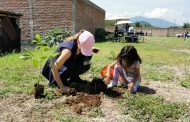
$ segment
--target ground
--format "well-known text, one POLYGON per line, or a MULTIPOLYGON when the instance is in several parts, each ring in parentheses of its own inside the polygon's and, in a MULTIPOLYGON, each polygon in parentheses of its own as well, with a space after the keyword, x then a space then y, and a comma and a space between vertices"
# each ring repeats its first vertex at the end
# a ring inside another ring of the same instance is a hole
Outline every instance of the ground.
MULTIPOLYGON (((47 99, 43 98, 39 99, 35 99, 33 95, 23 94, 12 94, 0 98, 0 121, 24 121, 22 122, 29 121, 52 121, 50 122, 58 121, 62 121, 68 119, 68 116, 77 116, 81 118, 85 121, 105 122, 126 121, 138 121, 133 119, 128 115, 123 115, 121 111, 118 106, 118 101, 122 96, 125 92, 127 92, 126 88, 116 87, 112 90, 99 90, 95 91, 90 87, 86 89, 81 88, 85 86, 84 85, 77 87, 82 89, 77 91, 76 95, 65 95, 51 99, 47 99), (88 91, 87 89, 92 89, 92 90, 88 91), (58 118, 62 118, 61 120, 58 118)), ((181 102, 190 102, 190 95, 189 97, 190 90, 185 88, 181 86, 176 83, 165 83, 157 81, 143 81, 139 92, 156 96, 162 96, 166 101, 181 102)), ((96 83, 97 89, 100 89, 98 85, 100 85, 96 83)), ((2 87, 3 84, 0 82, 2 87)))

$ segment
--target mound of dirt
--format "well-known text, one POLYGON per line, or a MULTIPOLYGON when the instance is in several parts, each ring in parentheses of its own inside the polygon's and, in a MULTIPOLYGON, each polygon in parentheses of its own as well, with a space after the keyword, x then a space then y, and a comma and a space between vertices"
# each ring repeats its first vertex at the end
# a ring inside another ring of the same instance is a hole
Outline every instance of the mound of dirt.
POLYGON ((73 109, 73 111, 79 114, 83 114, 81 113, 84 112, 95 107, 96 107, 100 106, 101 102, 102 94, 92 95, 91 95, 84 93, 80 93, 76 96, 73 96, 69 98, 66 99, 65 102, 67 104, 73 109))
POLYGON ((99 107, 101 104, 102 103, 101 98, 102 98, 104 94, 109 97, 113 98, 117 98, 121 97, 121 95, 127 90, 124 88, 119 88, 119 87, 111 89, 107 89, 106 85, 103 81, 102 79, 96 78, 91 81, 92 82, 87 81, 79 82, 74 82, 69 85, 71 87, 76 89, 77 93, 75 96, 70 96, 70 97, 66 99, 65 103, 69 105, 75 113, 81 114, 85 113, 91 109, 95 107, 99 107))
POLYGON ((116 98, 121 97, 121 96, 124 92, 127 89, 123 88, 125 89, 119 88, 107 89, 107 85, 104 83, 102 79, 98 78, 95 78, 91 81, 86 81, 78 82, 74 82, 69 85, 69 87, 75 88, 76 92, 82 92, 90 94, 100 94, 102 92, 106 95, 110 97, 116 98))

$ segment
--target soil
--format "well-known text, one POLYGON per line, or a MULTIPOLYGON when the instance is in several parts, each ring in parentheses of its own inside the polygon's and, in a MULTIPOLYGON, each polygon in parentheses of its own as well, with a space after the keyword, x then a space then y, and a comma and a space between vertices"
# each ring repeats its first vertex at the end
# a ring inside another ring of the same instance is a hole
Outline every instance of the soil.
POLYGON ((113 98, 120 98, 122 94, 127 90, 123 88, 106 89, 106 84, 105 84, 102 79, 95 78, 90 82, 86 81, 78 82, 71 83, 69 86, 75 89, 78 94, 75 96, 70 97, 66 99, 65 103, 69 105, 72 109, 72 110, 78 114, 85 114, 93 108, 98 107, 101 105, 103 96, 105 95, 110 97, 113 98))
MULTIPOLYGON (((77 94, 65 95, 51 99, 42 98, 44 99, 36 99, 32 96, 27 94, 11 94, 6 96, 0 97, 0 121, 49 121, 54 122, 58 121, 56 116, 60 116, 58 118, 65 115, 68 116, 72 116, 72 115, 80 117, 86 121, 106 122, 115 121, 137 121, 133 119, 128 115, 123 115, 121 111, 118 106, 118 101, 122 98, 122 94, 126 93, 128 88, 120 87, 116 87, 112 89, 107 89, 106 86, 101 79, 95 79, 90 82, 85 81, 78 83, 74 82, 69 85, 70 87, 75 88, 77 94), (95 108, 100 108, 104 116, 96 117, 91 117, 91 111, 95 108)), ((185 102, 190 103, 190 95, 189 97, 190 89, 185 88, 181 86, 176 83, 165 83, 157 81, 142 81, 142 84, 137 94, 139 93, 143 93, 155 96, 162 96, 166 101, 179 102, 185 102)))
POLYGON ((37 83, 35 84, 34 85, 34 89, 33 94, 35 98, 35 99, 39 99, 45 97, 44 94, 44 86, 38 83, 37 83))
POLYGON ((84 112, 95 107, 99 107, 101 104, 101 97, 102 99, 101 95, 102 96, 101 94, 93 95, 88 94, 84 93, 80 93, 76 96, 74 96, 66 99, 65 102, 67 104, 73 108, 73 111, 77 113, 78 114, 82 114, 82 112, 84 112))

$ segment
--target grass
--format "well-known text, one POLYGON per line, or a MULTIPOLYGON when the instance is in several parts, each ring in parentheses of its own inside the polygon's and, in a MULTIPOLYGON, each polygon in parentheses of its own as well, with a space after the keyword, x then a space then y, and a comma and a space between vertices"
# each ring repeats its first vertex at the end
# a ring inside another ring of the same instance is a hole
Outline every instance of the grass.
MULTIPOLYGON (((92 60, 93 64, 90 71, 81 76, 83 78, 88 80, 94 77, 99 77, 99 71, 106 65, 112 62, 112 61, 117 55, 122 47, 126 45, 133 45, 136 47, 139 54, 142 59, 141 72, 142 76, 142 80, 147 81, 151 81, 172 82, 179 83, 182 87, 190 88, 190 40, 189 38, 187 42, 183 42, 183 39, 172 37, 145 37, 145 43, 137 43, 137 44, 105 42, 97 43, 94 45, 101 50, 98 54, 94 54, 92 60), (188 50, 189 52, 181 51, 182 50, 188 50)), ((158 97, 155 97, 143 94, 136 95, 127 95, 122 99, 121 103, 124 114, 129 114, 135 118, 139 120, 148 121, 166 121, 175 120, 181 118, 187 111, 187 107, 183 104, 173 103, 169 103, 158 97)), ((0 97, 6 96, 12 93, 31 93, 34 83, 36 83, 38 78, 38 70, 33 67, 31 61, 29 60, 24 61, 18 58, 23 54, 17 54, 13 53, 2 57, 0 57, 0 97)), ((62 111, 55 109, 56 119, 62 121, 79 121, 80 118, 71 116, 61 116, 63 115, 62 111)), ((93 116, 104 116, 101 110, 99 109, 93 111, 93 116)), ((51 100, 55 98, 51 97, 53 96, 50 89, 47 93, 47 100, 51 100)), ((44 77, 40 83, 43 84, 47 87, 48 82, 44 77)), ((47 56, 55 50, 54 48, 44 54, 47 56)), ((32 51, 36 55, 41 55, 36 51, 32 51)))
POLYGON ((179 104, 175 103, 165 102, 163 98, 141 94, 133 95, 129 94, 125 94, 124 99, 123 98, 120 102, 121 109, 123 110, 123 114, 130 114, 132 117, 137 119, 141 121, 153 121, 155 122, 170 121, 178 119, 178 120, 181 119, 188 110, 188 109, 187 105, 183 104, 179 104), (124 107, 125 106, 127 107, 124 107))

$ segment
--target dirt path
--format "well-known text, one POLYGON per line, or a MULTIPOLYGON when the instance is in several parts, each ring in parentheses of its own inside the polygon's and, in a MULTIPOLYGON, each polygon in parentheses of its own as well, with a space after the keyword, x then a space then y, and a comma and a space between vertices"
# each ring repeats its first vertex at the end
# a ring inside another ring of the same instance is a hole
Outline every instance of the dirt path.
POLYGON ((147 81, 149 82, 144 82, 143 85, 151 89, 155 90, 156 93, 152 95, 159 96, 163 96, 166 101, 179 102, 189 102, 190 104, 190 89, 188 89, 179 85, 178 83, 171 83, 173 82, 166 83, 158 81, 147 81))
POLYGON ((118 107, 118 103, 116 102, 119 102, 115 99, 113 99, 106 97, 105 96, 102 100, 101 109, 105 116, 104 118, 95 118, 89 121, 102 122, 115 122, 128 121, 132 121, 134 122, 134 118, 133 120, 130 116, 126 115, 122 115, 122 113, 120 109, 118 107))

